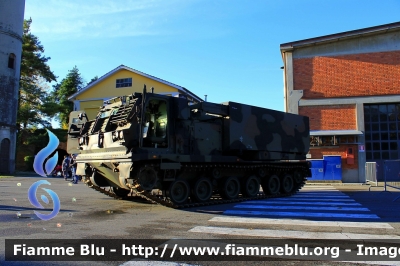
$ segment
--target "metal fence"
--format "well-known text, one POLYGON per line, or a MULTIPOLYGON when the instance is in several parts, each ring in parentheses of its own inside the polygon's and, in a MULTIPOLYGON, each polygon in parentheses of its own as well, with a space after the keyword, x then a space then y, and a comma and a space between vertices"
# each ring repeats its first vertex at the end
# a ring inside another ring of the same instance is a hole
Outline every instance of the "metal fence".
POLYGON ((397 189, 400 189, 400 160, 385 160, 384 163, 384 177, 385 187, 389 187, 397 189))
MULTIPOLYGON (((365 165, 366 182, 375 186, 378 186, 377 176, 378 174, 378 168, 377 170, 378 164, 375 162, 367 162, 365 165)), ((371 188, 370 186, 369 191, 371 188)))

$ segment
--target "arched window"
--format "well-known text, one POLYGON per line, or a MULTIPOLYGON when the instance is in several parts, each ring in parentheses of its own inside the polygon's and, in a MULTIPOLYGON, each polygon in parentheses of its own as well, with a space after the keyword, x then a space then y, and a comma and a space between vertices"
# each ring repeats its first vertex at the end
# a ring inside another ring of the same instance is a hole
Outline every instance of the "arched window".
POLYGON ((9 56, 8 63, 8 68, 15 69, 15 61, 16 57, 15 54, 11 53, 9 56))

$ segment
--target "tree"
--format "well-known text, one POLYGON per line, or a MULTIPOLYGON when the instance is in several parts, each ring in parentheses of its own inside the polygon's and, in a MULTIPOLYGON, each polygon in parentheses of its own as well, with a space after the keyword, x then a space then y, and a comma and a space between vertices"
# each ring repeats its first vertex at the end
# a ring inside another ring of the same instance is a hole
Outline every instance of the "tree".
POLYGON ((76 65, 72 70, 70 70, 66 77, 59 83, 54 86, 53 97, 54 100, 58 105, 59 114, 58 112, 58 118, 61 124, 62 128, 67 128, 69 120, 69 114, 73 109, 73 102, 69 101, 68 97, 80 90, 84 87, 84 83, 80 73, 76 65))
POLYGON ((26 130, 30 127, 36 127, 40 125, 47 127, 51 126, 47 119, 45 118, 54 115, 57 111, 56 106, 50 102, 50 98, 48 92, 48 87, 46 82, 56 81, 56 77, 47 63, 50 58, 43 55, 44 51, 44 47, 40 42, 37 37, 30 32, 30 26, 32 22, 32 18, 28 20, 24 20, 23 31, 23 41, 21 63, 20 85, 18 103, 18 108, 17 123, 20 130, 26 130))
POLYGON ((99 79, 97 75, 91 79, 86 85, 87 86, 99 79))
MULTIPOLYGON (((18 95, 17 128, 18 126, 17 158, 24 158, 24 155, 33 155, 35 146, 30 144, 35 143, 40 146, 45 145, 49 137, 38 134, 37 128, 41 126, 46 128, 51 126, 48 118, 56 114, 58 111, 56 104, 52 102, 49 93, 50 88, 48 82, 56 81, 56 77, 50 69, 48 62, 50 58, 43 55, 45 49, 37 37, 31 33, 30 28, 33 19, 24 20, 23 29, 23 39, 20 74, 20 85, 18 95)), ((20 161, 16 159, 18 167, 22 167, 18 163, 20 161)))

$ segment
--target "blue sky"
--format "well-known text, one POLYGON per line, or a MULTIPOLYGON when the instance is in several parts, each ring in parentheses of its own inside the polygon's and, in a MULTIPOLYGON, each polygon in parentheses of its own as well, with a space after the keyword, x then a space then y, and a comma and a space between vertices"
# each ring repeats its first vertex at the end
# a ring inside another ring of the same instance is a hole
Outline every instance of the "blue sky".
POLYGON ((400 0, 375 1, 341 0, 330 1, 322 0, 253 0, 249 1, 241 0, 87 0, 26 0, 25 18, 33 18, 31 29, 45 47, 45 56, 52 57, 48 63, 60 82, 76 64, 86 82, 95 76, 100 76, 122 64, 187 88, 202 98, 207 95, 210 102, 234 101, 283 111, 283 73, 280 68, 283 64, 280 52, 280 44, 310 38, 400 21, 400 0))

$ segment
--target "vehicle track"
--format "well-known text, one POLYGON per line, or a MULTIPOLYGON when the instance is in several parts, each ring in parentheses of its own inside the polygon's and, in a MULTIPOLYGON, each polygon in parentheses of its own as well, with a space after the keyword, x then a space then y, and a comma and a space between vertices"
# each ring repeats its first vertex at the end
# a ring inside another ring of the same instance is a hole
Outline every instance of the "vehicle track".
MULTIPOLYGON (((202 165, 194 164, 187 164, 182 167, 183 171, 188 171, 192 170, 205 172, 210 169, 217 167, 223 170, 234 168, 240 170, 246 169, 250 172, 253 172, 259 168, 267 169, 269 171, 273 170, 273 173, 281 173, 301 169, 304 175, 303 179, 300 183, 294 182, 294 186, 292 192, 284 194, 285 193, 280 193, 273 195, 268 195, 263 192, 259 192, 256 197, 244 197, 240 194, 239 198, 233 199, 224 199, 218 194, 213 194, 209 201, 205 202, 196 202, 189 198, 187 202, 183 204, 175 204, 167 197, 162 195, 159 191, 144 191, 139 185, 134 191, 133 188, 127 196, 120 196, 116 194, 113 191, 111 187, 103 188, 95 185, 87 178, 82 179, 88 186, 108 196, 121 200, 136 201, 140 198, 154 204, 159 204, 168 207, 178 209, 213 205, 233 203, 252 200, 256 200, 270 198, 287 197, 297 193, 304 185, 307 179, 306 178, 308 169, 302 165, 298 167, 283 163, 281 164, 241 165, 219 164, 206 164, 202 165)), ((157 168, 157 165, 153 164, 149 165, 144 165, 157 168)))

